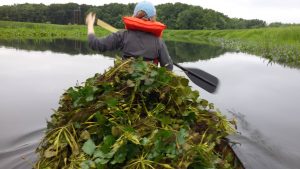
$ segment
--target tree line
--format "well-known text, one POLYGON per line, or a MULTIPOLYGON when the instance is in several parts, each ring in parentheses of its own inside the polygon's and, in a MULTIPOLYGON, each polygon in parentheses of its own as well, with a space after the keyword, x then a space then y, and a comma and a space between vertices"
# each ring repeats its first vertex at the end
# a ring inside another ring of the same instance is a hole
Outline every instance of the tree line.
MULTIPOLYGON (((0 7, 0 20, 41 23, 64 24, 84 24, 84 18, 88 12, 95 12, 98 17, 118 28, 123 28, 122 16, 131 16, 135 6, 135 3, 123 4, 113 3, 100 6, 87 5, 83 4, 81 5, 74 3, 45 5, 43 4, 31 4, 27 3, 25 4, 5 5, 0 7)), ((244 29, 264 27, 266 26, 266 21, 255 19, 248 20, 240 18, 231 18, 219 12, 209 9, 205 9, 199 6, 194 6, 181 3, 167 3, 156 6, 157 12, 157 20, 163 22, 170 29, 244 29)))

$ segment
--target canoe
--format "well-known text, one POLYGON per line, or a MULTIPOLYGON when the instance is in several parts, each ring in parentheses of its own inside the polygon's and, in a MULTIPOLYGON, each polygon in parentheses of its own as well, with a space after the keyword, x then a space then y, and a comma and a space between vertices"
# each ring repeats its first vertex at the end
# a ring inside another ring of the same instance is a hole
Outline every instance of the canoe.
POLYGON ((242 162, 232 147, 235 144, 231 143, 230 143, 229 139, 226 138, 222 140, 220 144, 215 147, 216 152, 218 152, 222 157, 222 159, 227 159, 231 165, 235 169, 245 169, 245 168, 242 162))

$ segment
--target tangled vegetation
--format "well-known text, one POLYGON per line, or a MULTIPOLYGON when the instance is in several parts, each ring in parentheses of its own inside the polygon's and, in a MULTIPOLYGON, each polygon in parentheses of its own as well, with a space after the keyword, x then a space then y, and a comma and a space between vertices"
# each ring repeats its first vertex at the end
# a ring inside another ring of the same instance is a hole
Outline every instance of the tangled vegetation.
POLYGON ((119 168, 134 169, 138 168, 147 169, 155 169, 164 168, 168 169, 201 168, 233 168, 230 163, 232 156, 219 153, 216 148, 227 135, 234 133, 233 124, 223 116, 207 101, 199 97, 198 91, 194 91, 188 85, 189 81, 185 78, 141 60, 130 59, 125 61, 116 60, 115 65, 102 75, 98 74, 88 79, 84 84, 69 88, 61 97, 60 106, 54 113, 48 123, 46 134, 38 148, 39 158, 35 164, 34 168, 50 168, 80 168, 115 169, 119 168))

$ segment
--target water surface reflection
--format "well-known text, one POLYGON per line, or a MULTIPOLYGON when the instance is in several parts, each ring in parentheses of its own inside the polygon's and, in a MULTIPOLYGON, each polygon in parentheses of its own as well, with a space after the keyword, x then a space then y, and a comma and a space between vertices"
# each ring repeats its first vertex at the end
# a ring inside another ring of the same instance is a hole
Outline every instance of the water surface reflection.
MULTIPOLYGON (((11 47, 18 49, 21 49, 29 51, 51 51, 57 53, 64 53, 72 55, 82 54, 83 55, 87 55, 98 54, 89 48, 87 41, 79 41, 64 39, 55 39, 53 40, 0 40, 0 46, 11 47)), ((221 47, 217 46, 212 46, 208 44, 196 44, 177 42, 167 41, 166 44, 168 48, 170 55, 175 62, 185 62, 190 61, 205 60, 217 57, 225 53, 227 50, 221 47)), ((103 55, 111 57, 121 56, 121 52, 104 52, 103 55)))
POLYGON ((269 65, 267 60, 251 55, 240 53, 227 53, 217 58, 206 61, 201 61, 184 63, 183 65, 193 67, 198 67, 218 77, 220 81, 220 87, 215 95, 209 94, 193 84, 191 85, 200 90, 202 97, 212 101, 224 113, 230 115, 234 114, 238 117, 239 130, 243 135, 240 137, 235 137, 237 141, 243 143, 240 147, 244 161, 253 168, 290 168, 292 169, 300 167, 300 146, 299 142, 300 136, 300 125, 298 121, 300 108, 299 102, 300 98, 300 70, 286 67, 276 64, 269 65))

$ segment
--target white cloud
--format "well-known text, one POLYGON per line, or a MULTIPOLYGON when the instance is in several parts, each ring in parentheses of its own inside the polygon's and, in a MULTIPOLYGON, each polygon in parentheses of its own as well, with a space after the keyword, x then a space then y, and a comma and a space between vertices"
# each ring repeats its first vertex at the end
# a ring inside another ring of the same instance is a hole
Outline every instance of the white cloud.
MULTIPOLYGON (((221 12, 230 17, 234 17, 248 19, 261 19, 267 21, 268 23, 278 21, 288 23, 300 23, 300 0, 238 0, 187 0, 183 1, 173 0, 148 0, 155 4, 159 4, 171 2, 172 3, 178 2, 201 6, 205 8, 209 8, 221 12)), ((46 4, 57 3, 65 3, 72 2, 80 4, 85 4, 100 5, 107 4, 113 2, 121 3, 125 4, 138 2, 140 0, 131 0, 127 1, 121 0, 94 0, 90 1, 82 0, 1 0, 0 5, 8 4, 33 3, 42 3, 46 4)))

